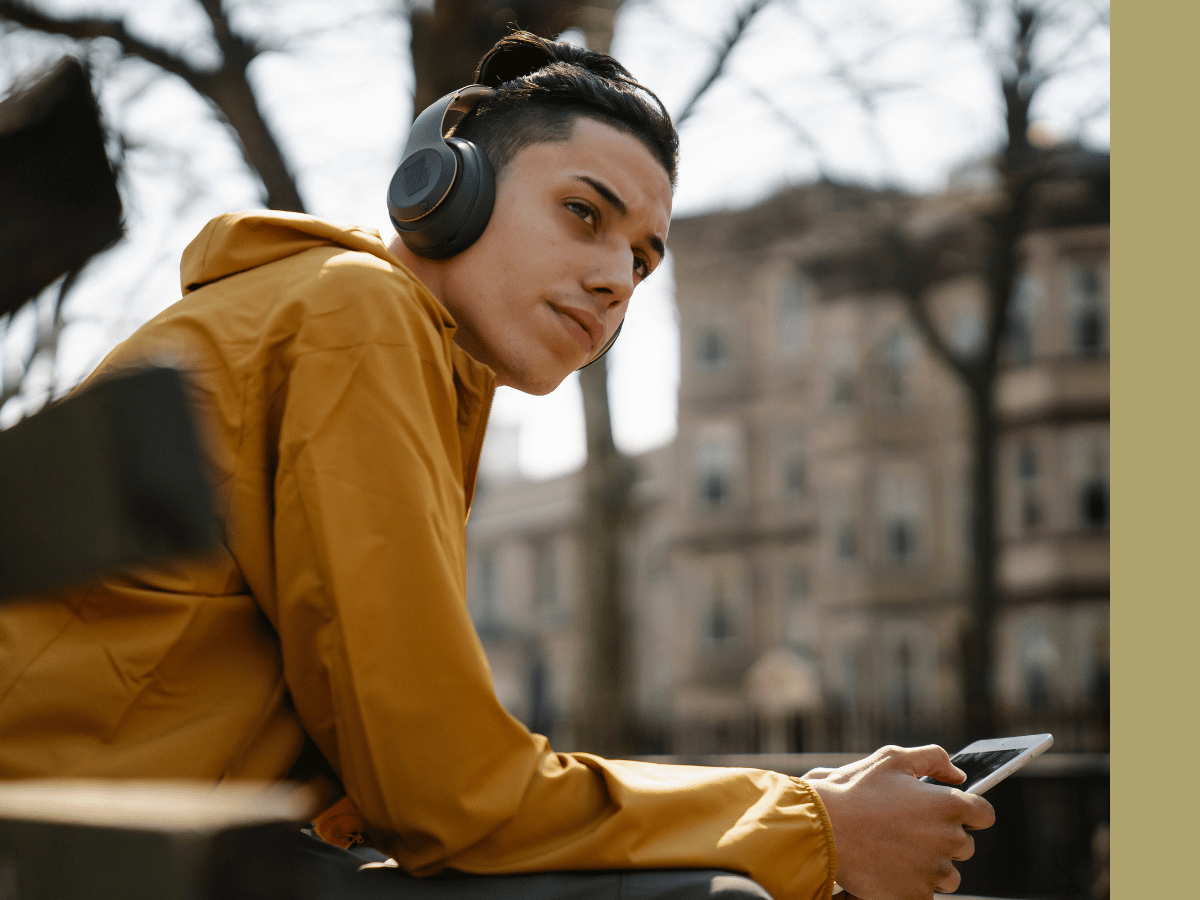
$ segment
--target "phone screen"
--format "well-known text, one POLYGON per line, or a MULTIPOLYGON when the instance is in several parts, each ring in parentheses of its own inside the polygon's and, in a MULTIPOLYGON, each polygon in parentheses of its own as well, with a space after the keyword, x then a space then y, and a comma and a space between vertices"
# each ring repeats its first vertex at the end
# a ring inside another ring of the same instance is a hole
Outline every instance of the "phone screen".
POLYGON ((924 779, 930 783, 949 786, 965 791, 1005 763, 1021 754, 1023 750, 1019 748, 956 754, 951 761, 960 769, 966 773, 966 779, 962 784, 951 785, 931 777, 924 779))

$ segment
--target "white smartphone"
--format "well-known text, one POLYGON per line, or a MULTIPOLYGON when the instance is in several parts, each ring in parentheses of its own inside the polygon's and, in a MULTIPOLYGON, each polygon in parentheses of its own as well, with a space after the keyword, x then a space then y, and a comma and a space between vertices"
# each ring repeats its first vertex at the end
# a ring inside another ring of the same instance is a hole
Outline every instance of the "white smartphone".
MULTIPOLYGON (((949 786, 974 794, 981 794, 1022 767, 1054 744, 1052 734, 1036 734, 1030 735, 982 740, 971 744, 951 757, 951 761, 968 776, 963 783, 949 786)), ((920 780, 936 784, 948 784, 927 775, 920 780)))

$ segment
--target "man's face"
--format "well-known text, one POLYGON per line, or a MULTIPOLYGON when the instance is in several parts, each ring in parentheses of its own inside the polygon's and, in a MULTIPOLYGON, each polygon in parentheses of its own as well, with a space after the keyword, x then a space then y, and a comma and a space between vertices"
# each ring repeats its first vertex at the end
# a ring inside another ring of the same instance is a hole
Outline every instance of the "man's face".
POLYGON ((521 150, 498 177, 495 210, 479 241, 444 263, 441 298, 458 323, 456 342, 475 358, 496 370, 498 382, 532 394, 546 394, 598 353, 622 321, 633 290, 662 260, 671 210, 671 186, 665 169, 638 139, 596 120, 578 117, 569 141, 533 144, 521 150))

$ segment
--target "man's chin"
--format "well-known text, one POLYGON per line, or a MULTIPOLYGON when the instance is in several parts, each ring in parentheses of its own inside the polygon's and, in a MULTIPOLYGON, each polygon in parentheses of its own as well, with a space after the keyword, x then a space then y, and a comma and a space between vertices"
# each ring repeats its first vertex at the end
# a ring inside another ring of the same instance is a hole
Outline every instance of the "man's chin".
POLYGON ((558 388, 569 375, 570 371, 563 373, 543 373, 537 372, 507 373, 497 373, 497 384, 534 396, 545 396, 558 388))

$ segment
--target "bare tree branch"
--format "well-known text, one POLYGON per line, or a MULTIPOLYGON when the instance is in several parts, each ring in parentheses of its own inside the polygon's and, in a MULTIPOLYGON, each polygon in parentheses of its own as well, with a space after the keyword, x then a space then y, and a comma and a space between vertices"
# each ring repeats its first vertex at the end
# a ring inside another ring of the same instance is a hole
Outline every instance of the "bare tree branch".
MULTIPOLYGON (((77 282, 81 269, 76 269, 63 277, 52 300, 49 321, 43 321, 38 315, 39 309, 34 309, 34 334, 26 353, 19 363, 20 376, 11 380, 7 377, 7 366, 0 370, 0 410, 10 400, 22 394, 27 385, 25 377, 38 357, 47 356, 50 367, 50 376, 46 398, 47 402, 55 397, 56 381, 53 375, 57 365, 57 354, 60 338, 67 324, 64 314, 65 301, 77 282)), ((7 341, 11 330, 12 320, 11 314, 6 322, 2 340, 7 341)), ((26 409, 25 415, 33 414, 37 409, 26 409)))
POLYGON ((929 285, 928 269, 917 262, 921 255, 913 243, 901 230, 897 224, 893 223, 886 228, 884 239, 894 270, 896 283, 913 322, 926 341, 931 350, 965 382, 973 377, 972 359, 961 356, 951 347, 933 320, 924 298, 929 285))
POLYGON ((819 177, 826 180, 830 179, 829 173, 823 162, 821 150, 815 137, 809 130, 802 125, 768 92, 750 84, 745 89, 774 114, 777 120, 788 128, 797 139, 813 154, 814 162, 819 177))
POLYGON ((148 43, 129 33, 122 19, 83 16, 71 17, 54 17, 19 0, 0 0, 0 18, 43 33, 62 36, 82 41, 100 38, 109 38, 119 43, 126 55, 138 57, 185 80, 198 90, 204 81, 214 76, 217 72, 198 69, 183 59, 161 48, 148 43))
POLYGON ((199 0, 212 24, 214 36, 222 57, 221 65, 214 69, 203 69, 162 48, 132 35, 121 19, 97 17, 54 17, 21 0, 0 0, 0 20, 11 21, 30 29, 84 41, 104 37, 117 41, 125 55, 141 59, 181 78, 215 107, 221 119, 233 132, 245 161, 258 176, 266 192, 266 205, 272 208, 304 212, 304 207, 295 180, 270 127, 265 120, 247 76, 248 65, 263 50, 251 40, 235 32, 230 26, 222 0, 199 0))
POLYGON ((735 19, 733 25, 722 41, 707 75, 701 82, 678 114, 674 118, 677 129, 691 116, 700 101, 723 74, 732 52, 742 39, 752 21, 773 0, 752 0, 749 4, 735 19))
POLYGON ((868 87, 856 73, 853 65, 836 52, 835 43, 826 30, 813 18, 798 10, 797 14, 805 23, 833 60, 833 69, 831 73, 835 81, 841 84, 856 99, 866 115, 868 133, 885 171, 889 177, 895 172, 895 166, 890 153, 877 125, 878 119, 877 93, 881 90, 877 87, 868 87))

